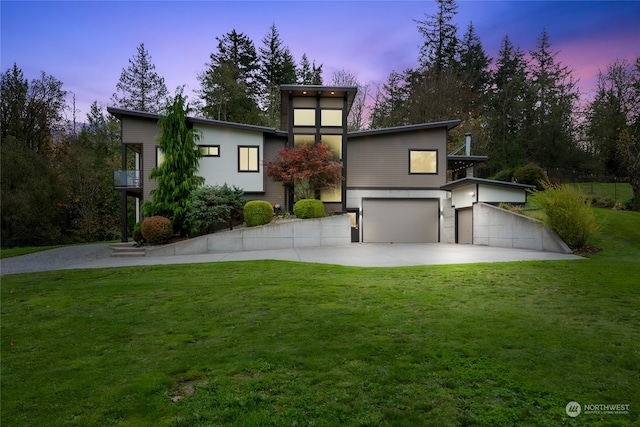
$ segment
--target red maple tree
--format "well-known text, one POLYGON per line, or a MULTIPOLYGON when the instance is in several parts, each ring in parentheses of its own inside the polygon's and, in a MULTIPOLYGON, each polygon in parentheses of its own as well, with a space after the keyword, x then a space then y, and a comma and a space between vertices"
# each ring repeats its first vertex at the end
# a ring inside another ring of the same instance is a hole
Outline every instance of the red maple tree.
POLYGON ((315 198, 318 191, 325 189, 336 188, 342 181, 342 162, 334 154, 326 144, 319 142, 315 144, 307 144, 294 147, 286 147, 279 150, 278 157, 264 163, 266 174, 275 181, 283 183, 286 187, 294 189, 297 198, 315 198))

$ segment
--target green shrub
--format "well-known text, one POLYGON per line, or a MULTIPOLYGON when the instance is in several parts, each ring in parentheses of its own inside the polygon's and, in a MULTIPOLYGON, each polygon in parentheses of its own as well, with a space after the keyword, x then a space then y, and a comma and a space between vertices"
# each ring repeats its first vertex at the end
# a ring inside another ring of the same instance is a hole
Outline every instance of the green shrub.
POLYGON ((549 184, 543 184, 544 191, 536 191, 530 199, 532 205, 540 207, 545 213, 545 221, 554 232, 572 249, 579 249, 587 246, 590 241, 599 231, 599 227, 587 196, 577 188, 571 185, 565 185, 553 186, 549 184))
POLYGON ((230 187, 226 184, 219 186, 202 186, 195 189, 191 194, 191 202, 186 217, 186 221, 189 226, 192 235, 198 235, 211 233, 220 228, 222 224, 226 224, 229 229, 233 229, 233 222, 242 219, 242 209, 246 201, 243 196, 245 194, 243 190, 234 186, 230 187))
POLYGON ((133 228, 133 240, 136 242, 140 242, 143 240, 143 236, 141 231, 141 227, 142 221, 137 221, 139 222, 136 222, 133 228))
POLYGON ((492 179, 500 181, 504 181, 508 182, 512 181, 512 180, 517 169, 518 168, 513 168, 509 169, 504 169, 500 171, 492 177, 492 179))
POLYGON ((167 244, 172 239, 173 233, 173 227, 171 221, 167 218, 160 216, 152 216, 144 220, 141 225, 141 233, 147 243, 151 245, 167 244))
POLYGON ((270 223, 273 217, 274 211, 272 206, 269 202, 261 200, 248 201, 244 206, 244 219, 247 226, 251 227, 270 223))
POLYGON ((324 204, 320 200, 314 199, 302 199, 295 203, 293 210, 294 214, 298 218, 304 219, 311 218, 319 218, 325 216, 324 204))
POLYGON ((536 165, 532 164, 528 164, 517 169, 513 175, 514 178, 518 183, 531 185, 535 185, 537 190, 541 190, 545 187, 543 185, 546 181, 546 175, 544 170, 540 167, 536 165))

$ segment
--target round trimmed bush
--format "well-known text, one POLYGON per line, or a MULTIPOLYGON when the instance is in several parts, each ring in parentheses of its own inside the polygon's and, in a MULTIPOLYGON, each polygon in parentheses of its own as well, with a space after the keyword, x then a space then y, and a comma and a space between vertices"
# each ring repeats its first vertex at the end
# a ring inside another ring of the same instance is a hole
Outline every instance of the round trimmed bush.
POLYGON ((324 217, 325 215, 324 204, 320 200, 314 199, 302 199, 295 203, 293 211, 295 216, 300 219, 317 218, 324 217))
POLYGON ((152 216, 144 220, 141 225, 141 233, 147 243, 151 245, 157 245, 169 243, 173 235, 173 227, 171 221, 167 218, 160 216, 152 216))
POLYGON ((246 203, 243 210, 244 220, 247 226, 250 227, 267 224, 271 222, 274 213, 272 205, 268 202, 263 200, 254 200, 246 203))

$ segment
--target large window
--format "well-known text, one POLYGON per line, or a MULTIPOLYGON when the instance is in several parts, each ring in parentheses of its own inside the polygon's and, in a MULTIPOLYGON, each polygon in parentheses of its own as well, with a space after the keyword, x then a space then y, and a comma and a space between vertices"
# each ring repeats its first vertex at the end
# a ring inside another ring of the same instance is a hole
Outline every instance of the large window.
POLYGON ((315 143, 315 135, 294 134, 294 146, 309 145, 311 145, 315 143))
POLYGON ((342 135, 322 135, 321 140, 324 144, 325 143, 336 156, 338 159, 342 159, 342 139, 343 139, 342 135))
POLYGON ((322 109, 321 112, 321 126, 341 127, 343 123, 342 122, 342 110, 334 110, 322 109))
POLYGON ((316 114, 316 109, 294 109, 294 126, 315 126, 316 122, 315 118, 316 114))
POLYGON ((259 146, 238 146, 238 172, 259 172, 259 146))
POLYGON ((437 150, 409 150, 409 174, 438 174, 437 155, 437 150))

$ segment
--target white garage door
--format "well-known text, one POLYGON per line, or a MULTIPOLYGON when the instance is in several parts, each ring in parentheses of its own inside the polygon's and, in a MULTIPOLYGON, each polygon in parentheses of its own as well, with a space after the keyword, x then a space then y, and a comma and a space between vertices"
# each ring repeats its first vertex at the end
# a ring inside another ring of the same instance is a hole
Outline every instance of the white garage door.
POLYGON ((378 243, 435 243, 439 241, 439 199, 364 199, 362 217, 363 242, 378 243))

